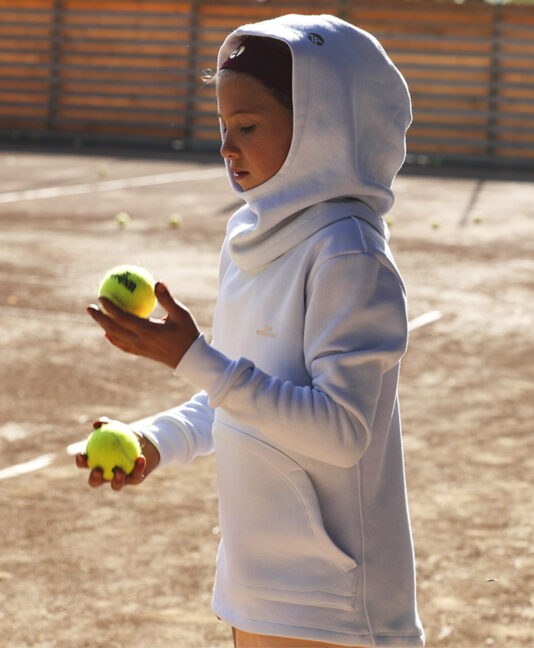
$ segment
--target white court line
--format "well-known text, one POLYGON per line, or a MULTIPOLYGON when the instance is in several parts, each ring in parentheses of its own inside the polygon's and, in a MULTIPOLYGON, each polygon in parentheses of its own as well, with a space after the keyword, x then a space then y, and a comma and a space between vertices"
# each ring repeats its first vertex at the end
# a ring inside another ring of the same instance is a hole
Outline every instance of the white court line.
POLYGON ((408 330, 411 331, 426 325, 434 322, 438 320, 442 317, 442 313, 438 310, 434 310, 423 314, 411 320, 408 324, 408 330))
POLYGON ((0 480, 18 476, 41 469, 49 465, 55 458, 55 454, 46 454, 24 463, 15 465, 4 469, 0 470, 0 480))
POLYGON ((151 186, 216 178, 227 176, 227 172, 224 166, 158 174, 121 179, 79 184, 9 192, 0 194, 0 204, 4 204, 43 199, 86 194, 151 186))
MULTIPOLYGON (((0 480, 17 476, 46 467, 55 459, 55 454, 44 455, 26 463, 13 466, 0 471, 0 480)), ((442 317, 442 312, 435 310, 423 314, 411 320, 407 326, 410 331, 429 324, 436 321, 442 317)), ((73 456, 84 450, 86 443, 86 439, 69 445, 66 450, 69 455, 73 456)), ((131 423, 132 426, 139 427, 150 423, 154 417, 148 417, 131 423)))

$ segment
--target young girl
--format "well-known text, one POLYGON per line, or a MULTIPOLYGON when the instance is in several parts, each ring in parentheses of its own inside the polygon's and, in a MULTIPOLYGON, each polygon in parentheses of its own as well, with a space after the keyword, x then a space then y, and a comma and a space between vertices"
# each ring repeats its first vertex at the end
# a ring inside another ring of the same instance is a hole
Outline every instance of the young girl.
MULTIPOLYGON (((408 342, 405 289, 387 243, 388 231, 382 218, 394 202, 391 184, 405 157, 405 134, 411 120, 410 98, 403 78, 374 37, 335 17, 290 15, 239 28, 227 37, 219 52, 216 85, 222 140, 221 150, 233 189, 245 203, 230 219, 220 259, 220 283, 211 346, 205 341, 188 310, 174 300, 163 283, 156 284, 157 297, 169 315, 163 320, 141 320, 102 301, 109 316, 94 306, 88 309, 115 347, 162 362, 203 390, 187 403, 158 416, 141 432, 144 451, 131 476, 118 471, 110 485, 116 489, 141 482, 156 466, 173 461, 184 465, 199 455, 217 452, 221 536, 213 598, 214 612, 232 626, 236 647, 344 646, 397 648, 423 646, 423 632, 416 609, 414 559, 406 495, 397 389, 400 363, 408 342)), ((95 468, 88 479, 93 487, 103 484, 102 472, 95 468)), ((77 465, 86 467, 86 457, 80 454, 77 465)))

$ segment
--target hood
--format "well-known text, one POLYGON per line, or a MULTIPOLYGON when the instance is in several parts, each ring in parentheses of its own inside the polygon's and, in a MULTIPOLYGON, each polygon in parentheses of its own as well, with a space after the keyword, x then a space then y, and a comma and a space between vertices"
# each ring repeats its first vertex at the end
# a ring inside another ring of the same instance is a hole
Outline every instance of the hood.
POLYGON ((322 227, 352 214, 368 221, 386 237, 387 229, 381 217, 391 208, 394 198, 391 185, 406 156, 406 131, 411 122, 411 103, 406 82, 376 39, 368 33, 334 16, 285 15, 274 19, 241 26, 227 37, 219 51, 217 69, 245 35, 266 36, 284 41, 291 50, 293 62, 293 138, 287 158, 278 172, 266 182, 245 192, 234 180, 227 165, 232 189, 246 202, 228 222, 227 241, 232 260, 243 270, 252 270, 268 264, 322 227))

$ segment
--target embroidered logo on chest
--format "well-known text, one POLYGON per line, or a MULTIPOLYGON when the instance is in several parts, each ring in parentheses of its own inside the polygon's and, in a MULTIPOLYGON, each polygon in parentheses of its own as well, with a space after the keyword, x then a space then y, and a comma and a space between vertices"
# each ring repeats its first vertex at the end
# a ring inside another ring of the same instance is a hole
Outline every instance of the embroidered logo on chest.
POLYGON ((270 338, 275 339, 278 337, 278 334, 273 332, 273 330, 271 326, 265 325, 262 329, 258 329, 256 330, 256 334, 261 336, 270 338))

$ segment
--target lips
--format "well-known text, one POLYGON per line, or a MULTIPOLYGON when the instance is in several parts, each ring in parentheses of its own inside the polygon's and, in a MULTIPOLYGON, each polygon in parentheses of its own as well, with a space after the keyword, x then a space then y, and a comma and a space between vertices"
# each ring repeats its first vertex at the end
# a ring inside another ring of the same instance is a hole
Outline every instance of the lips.
POLYGON ((236 168, 232 168, 231 171, 233 176, 236 181, 238 181, 248 175, 247 171, 236 168))

